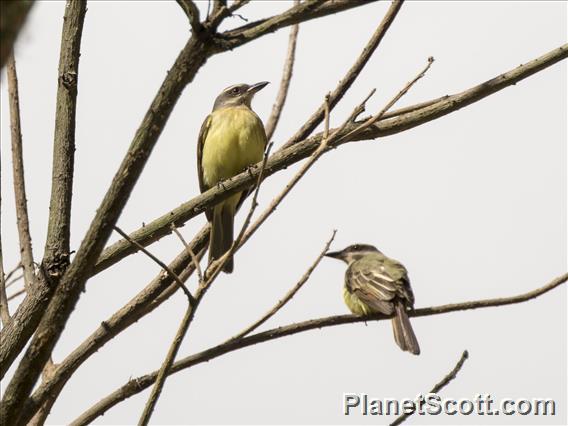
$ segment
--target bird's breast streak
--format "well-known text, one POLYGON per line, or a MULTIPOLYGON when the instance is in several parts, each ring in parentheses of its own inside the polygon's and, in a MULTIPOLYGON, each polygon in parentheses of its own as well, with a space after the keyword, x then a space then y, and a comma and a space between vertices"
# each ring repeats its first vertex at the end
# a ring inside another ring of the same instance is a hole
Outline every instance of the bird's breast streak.
POLYGON ((262 160, 264 149, 265 137, 262 123, 256 114, 249 109, 236 107, 216 111, 212 114, 210 127, 203 146, 202 162, 204 182, 210 187, 223 180, 242 172, 246 167, 262 160))

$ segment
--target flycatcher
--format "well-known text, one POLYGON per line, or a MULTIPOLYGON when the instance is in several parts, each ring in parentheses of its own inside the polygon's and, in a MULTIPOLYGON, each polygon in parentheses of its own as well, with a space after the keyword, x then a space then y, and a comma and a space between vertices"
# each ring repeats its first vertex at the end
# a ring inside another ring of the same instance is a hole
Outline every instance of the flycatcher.
MULTIPOLYGON (((224 89, 215 101, 212 113, 205 119, 200 131, 197 147, 197 162, 200 191, 204 192, 222 181, 238 174, 251 165, 261 161, 267 142, 263 123, 251 107, 251 102, 255 94, 269 83, 261 82, 253 85, 237 84, 224 89)), ((237 209, 245 198, 245 191, 234 194, 205 212, 211 227, 209 253, 209 262, 220 257, 229 250, 233 242, 234 215, 237 209)), ((230 274, 233 270, 233 259, 231 258, 225 264, 223 271, 230 274)))
POLYGON ((406 312, 407 308, 413 308, 414 298, 406 268, 399 262, 386 256, 372 245, 362 244, 355 244, 336 252, 329 252, 325 255, 346 262, 348 266, 345 276, 345 282, 343 294, 345 303, 352 313, 360 316, 375 313, 381 313, 387 315, 395 315, 392 319, 394 338, 398 346, 404 351, 408 351, 415 355, 420 353, 419 345, 406 312))

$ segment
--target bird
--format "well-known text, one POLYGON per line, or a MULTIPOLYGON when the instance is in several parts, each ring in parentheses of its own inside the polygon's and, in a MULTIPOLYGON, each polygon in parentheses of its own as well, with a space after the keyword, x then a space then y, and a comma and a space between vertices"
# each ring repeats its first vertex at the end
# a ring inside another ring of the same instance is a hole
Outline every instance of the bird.
MULTIPOLYGON (((269 82, 264 81, 254 84, 237 84, 227 87, 216 97, 212 111, 204 120, 199 133, 197 147, 197 164, 199 184, 202 193, 223 181, 238 174, 250 166, 262 160, 267 143, 267 139, 263 123, 259 117, 251 108, 251 102, 256 93, 265 87, 269 82)), ((222 257, 231 247, 234 237, 234 215, 248 192, 243 191, 232 195, 206 211, 206 216, 211 225, 209 248, 209 263, 222 257)), ((223 271, 230 274, 233 270, 234 264, 232 257, 224 264, 223 271)))
POLYGON ((348 266, 345 276, 343 294, 346 305, 353 314, 360 316, 376 313, 387 315, 394 315, 391 320, 395 342, 403 350, 416 355, 420 355, 420 347, 409 320, 406 309, 412 309, 414 304, 414 297, 406 268, 399 262, 386 256, 373 245, 365 244, 353 244, 340 251, 325 253, 326 256, 344 261, 348 266))

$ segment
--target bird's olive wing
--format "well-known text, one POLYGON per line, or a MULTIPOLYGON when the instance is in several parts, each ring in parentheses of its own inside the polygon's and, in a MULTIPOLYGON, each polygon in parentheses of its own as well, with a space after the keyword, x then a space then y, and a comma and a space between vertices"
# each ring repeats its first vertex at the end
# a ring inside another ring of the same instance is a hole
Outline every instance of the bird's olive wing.
MULTIPOLYGON (((210 127, 211 119, 211 115, 207 116, 202 125, 200 131, 198 138, 197 147, 197 166, 199 185, 201 193, 202 193, 209 189, 205 184, 203 175, 202 164, 203 147, 210 127)), ((205 211, 207 219, 210 221, 212 220, 212 211, 209 209, 205 211)))
POLYGON ((356 295, 359 300, 370 307, 373 311, 382 313, 388 315, 392 314, 394 307, 392 302, 397 294, 397 285, 388 274, 382 274, 381 271, 365 270, 349 267, 346 273, 346 285, 348 291, 356 295))

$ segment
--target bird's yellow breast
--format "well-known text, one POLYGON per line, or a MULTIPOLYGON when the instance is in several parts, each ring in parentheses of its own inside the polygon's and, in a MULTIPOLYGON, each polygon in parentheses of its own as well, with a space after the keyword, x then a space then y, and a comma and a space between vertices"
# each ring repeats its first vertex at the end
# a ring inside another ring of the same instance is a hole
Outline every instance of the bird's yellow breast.
POLYGON ((249 108, 244 106, 224 108, 213 112, 210 117, 211 122, 203 145, 202 159, 203 181, 209 188, 223 180, 242 172, 245 168, 262 160, 266 142, 266 137, 263 124, 259 117, 249 108))
POLYGON ((356 315, 361 316, 370 314, 372 311, 369 306, 364 303, 354 294, 349 292, 344 285, 343 291, 343 295, 345 303, 351 312, 356 315))

